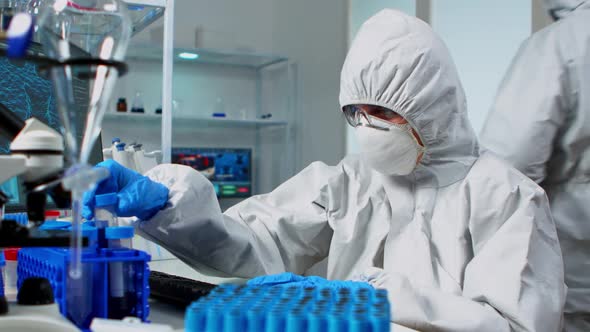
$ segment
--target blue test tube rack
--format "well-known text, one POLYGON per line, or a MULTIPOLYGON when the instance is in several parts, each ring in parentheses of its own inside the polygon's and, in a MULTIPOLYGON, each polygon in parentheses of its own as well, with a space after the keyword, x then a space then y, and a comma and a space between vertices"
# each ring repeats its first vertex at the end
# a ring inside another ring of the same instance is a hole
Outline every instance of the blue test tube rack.
MULTIPOLYGON (((142 251, 125 248, 107 248, 102 245, 109 242, 100 239, 106 234, 108 238, 118 234, 127 237, 134 234, 131 227, 116 227, 100 230, 93 227, 93 223, 86 223, 83 228, 83 235, 89 238, 89 246, 83 250, 82 259, 82 281, 73 281, 68 275, 68 267, 71 259, 69 249, 55 248, 24 248, 19 251, 17 271, 18 277, 17 282, 19 289, 25 279, 32 277, 42 277, 48 279, 53 289, 55 300, 62 314, 71 320, 82 330, 88 331, 92 318, 109 318, 109 267, 111 263, 124 263, 128 268, 130 281, 130 294, 133 298, 129 299, 129 303, 133 303, 127 316, 134 316, 148 322, 149 310, 148 298, 149 294, 149 266, 150 256, 142 251), (80 308, 84 303, 77 305, 68 305, 68 291, 73 282, 79 282, 80 286, 89 285, 85 291, 92 291, 82 300, 87 301, 83 320, 76 320, 73 316, 80 314, 71 312, 80 308)), ((45 222, 50 229, 66 229, 63 222, 45 222)))
POLYGON ((26 212, 21 212, 17 213, 8 213, 4 215, 4 219, 8 220, 12 220, 16 221, 19 225, 27 225, 28 223, 28 216, 26 212))
POLYGON ((210 294, 193 303, 187 308, 185 318, 185 332, 192 332, 321 332, 384 332, 390 330, 390 306, 385 290, 376 290, 371 287, 337 288, 302 286, 298 285, 284 286, 245 286, 223 285, 212 290, 210 294))

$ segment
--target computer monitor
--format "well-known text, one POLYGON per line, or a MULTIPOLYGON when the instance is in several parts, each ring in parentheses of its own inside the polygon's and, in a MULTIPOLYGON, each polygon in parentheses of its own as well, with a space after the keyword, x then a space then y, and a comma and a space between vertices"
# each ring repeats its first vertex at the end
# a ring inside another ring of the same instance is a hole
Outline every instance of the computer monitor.
MULTIPOLYGON (((39 74, 37 64, 29 61, 14 61, 0 56, 0 102, 23 119, 35 117, 59 131, 60 118, 57 111, 52 81, 39 74)), ((10 200, 6 206, 7 212, 24 211, 25 207, 24 188, 16 177, 0 185, 0 189, 9 196, 10 200)), ((80 112, 86 112, 86 108, 89 102, 88 84, 75 78, 73 87, 77 90, 76 97, 80 112)), ((102 161, 102 148, 99 138, 95 145, 90 158, 90 163, 94 164, 102 161)), ((10 142, 4 138, 0 136, 0 154, 8 154, 10 142)), ((35 43, 28 49, 32 54, 44 54, 41 45, 35 43)), ((76 123, 77 132, 82 134, 86 123, 76 123)), ((77 137, 81 143, 82 137, 77 137)))
POLYGON ((206 148, 184 147, 177 147, 172 149, 172 162, 178 164, 187 165, 197 170, 212 182, 218 197, 224 198, 248 197, 252 194, 251 149, 237 148, 206 148))

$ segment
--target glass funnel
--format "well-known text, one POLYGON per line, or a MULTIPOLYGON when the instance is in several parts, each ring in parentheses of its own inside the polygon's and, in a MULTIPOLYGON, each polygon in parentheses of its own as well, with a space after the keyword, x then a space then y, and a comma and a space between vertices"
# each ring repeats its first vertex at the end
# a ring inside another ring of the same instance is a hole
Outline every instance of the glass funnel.
POLYGON ((64 128, 63 132, 71 161, 75 163, 87 163, 92 147, 99 135, 103 116, 110 102, 112 91, 123 67, 120 66, 126 53, 132 28, 125 4, 117 0, 55 0, 46 2, 40 15, 37 33, 48 57, 59 61, 64 65, 51 67, 50 73, 56 89, 56 97, 64 128), (78 136, 82 137, 81 145, 79 142, 78 136))
POLYGON ((124 3, 118 0, 35 0, 33 8, 41 8, 36 33, 49 58, 57 61, 47 69, 54 84, 57 106, 62 122, 62 133, 66 142, 67 160, 70 165, 63 180, 63 185, 72 192, 72 259, 70 265, 70 277, 76 279, 80 277, 81 245, 81 207, 82 195, 108 174, 94 169, 87 164, 93 146, 100 133, 103 117, 110 102, 113 89, 118 78, 126 68, 122 62, 126 53, 132 29, 131 22, 124 3))

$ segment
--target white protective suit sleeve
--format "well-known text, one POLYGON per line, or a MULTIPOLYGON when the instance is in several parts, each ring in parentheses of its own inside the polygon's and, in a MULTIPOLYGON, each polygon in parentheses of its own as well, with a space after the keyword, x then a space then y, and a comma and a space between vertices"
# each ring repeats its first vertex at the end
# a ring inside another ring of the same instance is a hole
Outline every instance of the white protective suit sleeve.
POLYGON ((540 35, 536 35, 522 45, 500 86, 492 108, 489 113, 481 134, 482 145, 496 153, 537 183, 542 183, 547 175, 547 164, 553 152, 553 145, 559 130, 567 119, 567 110, 573 109, 567 102, 574 99, 569 95, 576 92, 568 81, 567 67, 561 54, 550 48, 554 45, 546 41, 536 42, 543 39, 540 35))
POLYGON ((327 177, 335 170, 322 163, 316 162, 268 194, 252 197, 238 204, 222 214, 212 184, 201 174, 189 167, 177 165, 161 165, 149 171, 146 175, 152 179, 165 185, 170 189, 170 198, 167 206, 150 220, 138 223, 138 232, 143 236, 161 245, 188 264, 209 275, 247 278, 262 275, 291 271, 300 274, 327 255, 332 233, 323 207, 317 204, 321 187, 327 182, 327 177), (301 191, 301 183, 305 183, 309 190, 301 191))

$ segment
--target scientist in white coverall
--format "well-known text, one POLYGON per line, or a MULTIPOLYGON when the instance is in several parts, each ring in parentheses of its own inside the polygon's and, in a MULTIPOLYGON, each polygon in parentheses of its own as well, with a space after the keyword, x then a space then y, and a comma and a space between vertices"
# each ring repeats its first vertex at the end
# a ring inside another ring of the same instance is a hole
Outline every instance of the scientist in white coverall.
POLYGON ((523 43, 500 87, 482 133, 482 144, 499 155, 543 187, 548 195, 564 258, 565 270, 565 281, 568 289, 564 311, 566 331, 590 331, 590 0, 545 0, 545 4, 556 22, 534 34, 523 43))
MULTIPOLYGON (((327 257, 327 278, 366 280, 374 286, 388 290, 394 323, 422 331, 558 331, 565 294, 562 258, 547 199, 542 189, 527 177, 490 154, 480 154, 477 140, 468 119, 464 93, 454 65, 444 44, 423 21, 394 10, 384 10, 367 21, 356 36, 342 69, 340 103, 349 123, 355 126, 361 145, 361 154, 347 157, 336 166, 315 162, 270 193, 250 198, 221 213, 212 184, 195 170, 182 165, 160 165, 144 176, 134 175, 112 162, 102 165, 110 168, 120 192, 120 214, 144 216, 137 227, 143 236, 160 244, 196 269, 217 275, 251 277, 288 271, 300 274, 327 257), (151 197, 152 193, 160 193, 161 206, 144 205, 158 200, 151 197)), ((92 197, 87 197, 87 208, 92 209, 92 197)))

